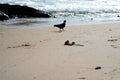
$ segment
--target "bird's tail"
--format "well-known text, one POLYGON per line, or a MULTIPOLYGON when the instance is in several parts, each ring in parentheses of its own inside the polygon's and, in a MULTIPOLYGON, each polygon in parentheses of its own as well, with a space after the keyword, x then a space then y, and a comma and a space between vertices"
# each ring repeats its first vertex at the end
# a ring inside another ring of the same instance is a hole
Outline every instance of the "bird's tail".
POLYGON ((57 27, 55 24, 54 27, 57 27))

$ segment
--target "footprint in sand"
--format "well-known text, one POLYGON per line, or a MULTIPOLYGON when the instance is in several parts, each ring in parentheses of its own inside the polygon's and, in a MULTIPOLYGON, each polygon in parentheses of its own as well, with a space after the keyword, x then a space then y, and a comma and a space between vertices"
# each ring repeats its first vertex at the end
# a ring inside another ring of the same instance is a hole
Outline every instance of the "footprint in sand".
POLYGON ((112 70, 103 74, 111 76, 109 77, 110 79, 108 80, 116 80, 116 79, 118 76, 119 78, 120 68, 114 68, 116 69, 112 69, 112 70))
POLYGON ((7 48, 14 48, 24 47, 28 47, 33 46, 29 43, 25 43, 24 44, 13 46, 11 47, 11 46, 7 48))
POLYGON ((114 45, 110 45, 112 46, 111 47, 116 48, 118 47, 114 45))
MULTIPOLYGON (((118 39, 109 39, 108 41, 110 42, 114 42, 117 43, 118 39)), ((120 46, 117 44, 115 45, 109 45, 114 48, 118 48, 120 46)), ((111 38, 112 38, 112 37, 111 36, 111 38)))
POLYGON ((117 39, 110 39, 107 41, 111 42, 115 42, 119 40, 117 39))
POLYGON ((81 77, 77 79, 81 79, 82 80, 82 79, 86 79, 86 77, 81 77))

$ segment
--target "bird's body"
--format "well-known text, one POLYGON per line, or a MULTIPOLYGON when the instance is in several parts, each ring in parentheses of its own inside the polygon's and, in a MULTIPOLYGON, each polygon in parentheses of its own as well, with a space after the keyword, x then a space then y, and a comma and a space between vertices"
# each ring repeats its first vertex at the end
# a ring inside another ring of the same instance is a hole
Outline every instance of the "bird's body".
POLYGON ((61 24, 54 25, 54 27, 58 27, 60 30, 61 31, 62 29, 63 31, 66 25, 66 20, 63 20, 65 21, 61 24))

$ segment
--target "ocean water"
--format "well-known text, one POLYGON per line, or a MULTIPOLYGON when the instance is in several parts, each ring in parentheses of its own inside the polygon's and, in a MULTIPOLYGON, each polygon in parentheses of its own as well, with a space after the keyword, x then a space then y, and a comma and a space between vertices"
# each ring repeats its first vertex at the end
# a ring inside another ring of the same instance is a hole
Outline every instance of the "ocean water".
MULTIPOLYGON (((73 25, 75 25, 85 23, 91 23, 108 22, 113 22, 120 21, 120 0, 0 0, 0 3, 6 3, 13 4, 26 5, 37 9, 42 10, 48 13, 52 16, 51 21, 50 19, 46 20, 48 19, 37 19, 36 20, 37 21, 35 25, 39 23, 40 25, 41 20, 44 22, 42 25, 49 24, 47 25, 51 25, 55 23, 59 23, 63 21, 65 19, 66 19, 68 24, 73 25)), ((17 20, 18 23, 20 21, 18 20, 17 20)), ((25 20, 24 18, 23 23, 25 20)), ((33 19, 34 21, 35 22, 35 19, 33 19)), ((20 20, 21 22, 22 20, 22 19, 20 20)), ((29 19, 26 20, 29 21, 29 19)), ((13 21, 14 20, 10 21, 13 22, 13 21)), ((5 24, 4 22, 3 24, 5 24)))

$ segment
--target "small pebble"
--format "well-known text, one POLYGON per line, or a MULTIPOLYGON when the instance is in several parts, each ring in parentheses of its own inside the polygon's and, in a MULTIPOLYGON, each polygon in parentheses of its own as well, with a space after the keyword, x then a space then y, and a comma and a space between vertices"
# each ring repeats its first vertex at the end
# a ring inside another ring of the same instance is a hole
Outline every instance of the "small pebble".
POLYGON ((95 68, 95 70, 98 70, 102 68, 98 66, 98 67, 95 68))

